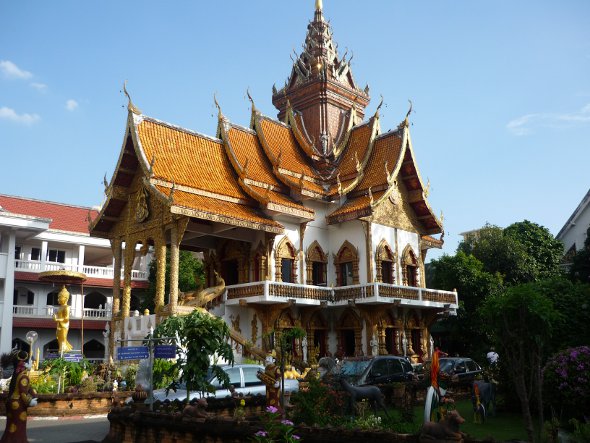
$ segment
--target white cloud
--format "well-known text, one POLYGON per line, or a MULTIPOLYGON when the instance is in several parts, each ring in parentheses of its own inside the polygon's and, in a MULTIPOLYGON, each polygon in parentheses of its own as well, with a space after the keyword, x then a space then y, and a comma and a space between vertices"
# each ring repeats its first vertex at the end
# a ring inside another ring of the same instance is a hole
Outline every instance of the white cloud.
POLYGON ((66 103, 66 109, 69 111, 74 111, 79 105, 77 101, 72 99, 68 99, 66 103))
POLYGON ((574 125, 586 124, 590 123, 590 104, 586 104, 583 108, 576 112, 559 114, 555 113, 542 113, 528 114, 511 120, 505 127, 515 135, 520 136, 531 134, 538 128, 562 128, 574 125))
POLYGON ((23 79, 28 79, 34 76, 30 72, 20 69, 17 65, 10 61, 6 60, 0 60, 0 70, 6 78, 23 79))
POLYGON ((48 85, 41 83, 34 82, 30 84, 30 86, 37 90, 42 92, 46 90, 48 85))
POLYGON ((22 124, 29 125, 33 124, 40 120, 40 116, 36 114, 30 114, 26 113, 22 114, 17 114, 13 109, 6 107, 0 107, 0 119, 3 119, 22 124))

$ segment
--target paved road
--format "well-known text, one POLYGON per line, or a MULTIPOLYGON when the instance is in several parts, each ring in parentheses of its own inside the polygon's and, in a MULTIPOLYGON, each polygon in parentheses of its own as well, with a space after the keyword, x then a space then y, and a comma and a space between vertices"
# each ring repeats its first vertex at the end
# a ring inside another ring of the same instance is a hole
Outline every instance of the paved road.
MULTIPOLYGON (((27 426, 27 435, 30 443, 66 443, 100 441, 107 435, 109 428, 109 422, 105 416, 100 418, 75 419, 41 420, 29 420, 27 426)), ((4 431, 6 420, 2 419, 0 422, 0 433, 4 431)))

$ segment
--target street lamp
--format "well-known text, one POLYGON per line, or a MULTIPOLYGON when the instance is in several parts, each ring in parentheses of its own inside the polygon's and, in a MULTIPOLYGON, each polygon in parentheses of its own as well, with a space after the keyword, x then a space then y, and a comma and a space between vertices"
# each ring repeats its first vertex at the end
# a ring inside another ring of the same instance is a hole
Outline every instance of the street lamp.
POLYGON ((26 340, 29 344, 30 348, 29 355, 29 366, 31 366, 31 362, 33 351, 33 346, 36 341, 37 341, 38 337, 38 333, 35 331, 28 331, 26 335, 26 340))

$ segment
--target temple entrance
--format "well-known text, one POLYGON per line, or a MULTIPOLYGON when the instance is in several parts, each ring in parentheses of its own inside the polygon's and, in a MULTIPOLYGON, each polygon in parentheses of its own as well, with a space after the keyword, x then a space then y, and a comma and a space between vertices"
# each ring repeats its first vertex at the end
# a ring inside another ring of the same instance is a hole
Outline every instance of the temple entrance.
POLYGON ((222 261, 222 265, 221 274, 224 280, 226 285, 234 285, 239 283, 239 267, 237 258, 232 260, 226 260, 222 261))
POLYGON ((352 329, 343 329, 341 332, 341 338, 342 350, 345 357, 351 357, 355 356, 356 343, 355 340, 355 331, 352 329))
POLYGON ((398 340, 396 340, 397 332, 395 328, 389 327, 385 329, 385 345, 387 354, 396 355, 400 354, 398 346, 398 340))
POLYGON ((315 350, 315 348, 319 349, 319 357, 327 356, 326 355, 326 332, 327 331, 323 330, 315 329, 313 335, 313 345, 315 350))

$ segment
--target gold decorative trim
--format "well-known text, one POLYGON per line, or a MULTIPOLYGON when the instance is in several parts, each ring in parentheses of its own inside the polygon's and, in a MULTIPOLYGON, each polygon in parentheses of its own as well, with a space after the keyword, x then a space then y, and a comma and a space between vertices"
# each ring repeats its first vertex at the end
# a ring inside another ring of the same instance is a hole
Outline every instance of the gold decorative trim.
POLYGON ((248 221, 231 217, 211 213, 200 210, 182 207, 174 205, 170 209, 171 213, 212 221, 255 230, 261 230, 267 232, 271 232, 276 234, 280 234, 284 232, 284 228, 281 226, 274 226, 257 222, 248 221))

